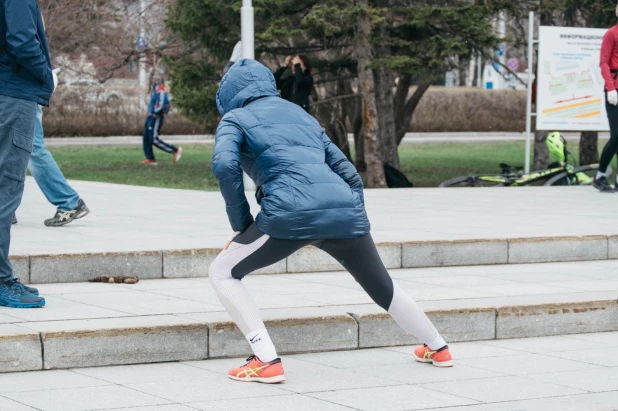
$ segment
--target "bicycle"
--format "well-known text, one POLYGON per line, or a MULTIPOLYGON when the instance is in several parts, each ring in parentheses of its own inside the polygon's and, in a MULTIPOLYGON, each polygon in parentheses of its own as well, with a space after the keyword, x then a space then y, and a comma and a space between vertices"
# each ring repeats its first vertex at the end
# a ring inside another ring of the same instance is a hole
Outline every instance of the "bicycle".
POLYGON ((502 163, 500 164, 501 174, 491 174, 471 175, 452 178, 441 183, 438 187, 467 187, 524 186, 533 184, 546 179, 545 186, 571 185, 591 185, 595 175, 598 170, 599 164, 593 164, 576 167, 568 162, 569 157, 574 160, 572 155, 567 149, 567 142, 559 132, 554 132, 546 137, 546 144, 550 153, 557 157, 558 161, 552 163, 548 169, 524 173, 523 168, 502 163))

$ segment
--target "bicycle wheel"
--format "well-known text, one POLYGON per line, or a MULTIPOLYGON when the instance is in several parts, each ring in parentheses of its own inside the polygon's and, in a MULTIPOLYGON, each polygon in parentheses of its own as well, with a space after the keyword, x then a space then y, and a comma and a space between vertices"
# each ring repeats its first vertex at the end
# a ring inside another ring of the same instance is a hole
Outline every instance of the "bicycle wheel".
POLYGON ((575 168, 572 173, 564 172, 558 174, 547 180, 544 186, 555 186, 578 185, 590 185, 592 182, 598 170, 599 166, 598 164, 593 164, 591 165, 587 165, 575 168))
POLYGON ((482 180, 483 177, 488 178, 499 179, 503 179, 503 176, 473 176, 466 176, 458 177, 451 179, 445 181, 438 186, 441 187, 489 187, 504 186, 504 183, 493 181, 488 181, 482 180))

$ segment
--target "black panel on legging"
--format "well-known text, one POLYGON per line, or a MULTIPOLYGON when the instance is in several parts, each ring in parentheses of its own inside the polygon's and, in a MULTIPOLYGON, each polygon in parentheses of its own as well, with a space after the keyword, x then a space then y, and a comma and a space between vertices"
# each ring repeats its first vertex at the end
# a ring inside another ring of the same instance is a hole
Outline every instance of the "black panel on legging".
POLYGON ((349 272, 376 303, 383 308, 388 311, 393 298, 394 290, 393 282, 378 253, 374 242, 370 234, 352 239, 338 239, 328 240, 316 245, 319 247, 337 260, 349 272))
MULTIPOLYGON (((393 282, 382 262, 370 234, 358 238, 348 239, 318 240, 286 240, 270 238, 260 248, 237 264, 232 270, 232 276, 240 280, 249 273, 278 262, 286 258, 296 251, 308 245, 315 245, 336 259, 356 280, 377 304, 386 310, 388 310, 392 301, 394 290, 393 282)), ((234 242, 245 245, 253 243, 264 235, 253 223, 251 227, 237 237, 234 242)))

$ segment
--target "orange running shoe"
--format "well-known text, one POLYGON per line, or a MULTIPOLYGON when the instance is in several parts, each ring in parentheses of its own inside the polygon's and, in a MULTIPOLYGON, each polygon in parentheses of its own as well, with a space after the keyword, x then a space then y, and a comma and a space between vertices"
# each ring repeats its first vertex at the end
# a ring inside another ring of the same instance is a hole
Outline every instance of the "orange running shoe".
POLYGON ((142 161, 141 164, 150 165, 156 166, 157 164, 155 160, 147 159, 146 159, 142 161))
POLYGON ((431 363, 435 366, 440 367, 452 367, 453 363, 452 356, 449 350, 448 345, 436 351, 430 349, 427 345, 423 345, 416 348, 414 352, 414 356, 417 361, 425 363, 431 363))
POLYGON ((280 357, 270 362, 264 363, 256 356, 253 355, 247 358, 247 363, 241 367, 231 369, 228 374, 229 378, 240 381, 250 381, 266 383, 278 383, 286 381, 280 357))

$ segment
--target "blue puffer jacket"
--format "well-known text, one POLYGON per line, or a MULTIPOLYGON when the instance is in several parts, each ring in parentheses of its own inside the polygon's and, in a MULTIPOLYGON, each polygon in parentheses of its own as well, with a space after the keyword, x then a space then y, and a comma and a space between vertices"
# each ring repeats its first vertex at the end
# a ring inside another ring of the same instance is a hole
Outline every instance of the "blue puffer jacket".
POLYGON ((222 79, 217 96, 217 106, 223 117, 217 129, 213 159, 213 172, 219 182, 230 222, 234 231, 245 231, 253 222, 243 187, 242 170, 246 172, 259 188, 256 197, 261 206, 256 222, 259 229, 273 238, 284 239, 300 239, 353 238, 369 233, 370 227, 364 206, 362 180, 353 166, 325 134, 318 122, 300 107, 281 98, 277 92, 273 75, 266 67, 254 60, 244 59, 237 62, 222 79))
POLYGON ((53 78, 41 13, 38 0, 0 0, 0 95, 37 102, 42 105, 47 105, 54 89, 53 78))

